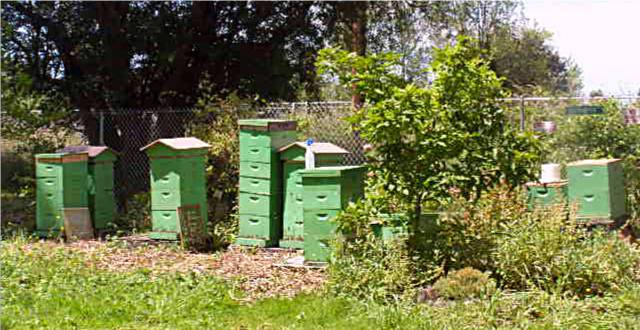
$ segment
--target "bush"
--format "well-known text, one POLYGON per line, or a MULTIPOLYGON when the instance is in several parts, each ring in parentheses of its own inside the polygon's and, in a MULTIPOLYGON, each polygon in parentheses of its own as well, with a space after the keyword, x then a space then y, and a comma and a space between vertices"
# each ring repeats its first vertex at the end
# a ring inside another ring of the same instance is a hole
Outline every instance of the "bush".
POLYGON ((330 269, 330 288, 340 294, 384 302, 403 300, 414 295, 418 287, 430 283, 448 273, 448 277, 439 280, 440 294, 446 297, 458 298, 466 294, 467 288, 457 287, 457 276, 473 276, 474 271, 491 274, 501 288, 517 290, 533 289, 582 296, 614 292, 636 280, 636 266, 640 260, 640 254, 636 247, 619 239, 615 232, 606 232, 599 229, 590 230, 578 225, 574 214, 563 205, 527 210, 523 191, 502 185, 490 190, 474 203, 459 197, 449 207, 456 212, 445 213, 437 220, 422 224, 428 231, 418 248, 409 249, 407 242, 400 240, 391 244, 382 242, 372 234, 369 223, 379 220, 380 200, 369 198, 349 207, 336 218, 340 230, 347 233, 344 239, 338 241, 330 269), (467 269, 460 274, 452 270, 467 269))
POLYGON ((460 38, 456 44, 436 51, 430 69, 434 80, 426 85, 418 86, 398 75, 399 56, 392 54, 379 54, 361 57, 345 51, 329 48, 319 52, 317 65, 319 74, 337 77, 343 86, 355 89, 368 102, 349 119, 356 127, 361 137, 373 145, 370 166, 374 168, 388 191, 395 192, 403 203, 412 206, 407 214, 410 218, 409 235, 413 241, 424 202, 436 203, 448 200, 451 188, 459 189, 466 197, 478 197, 501 179, 517 185, 532 177, 532 165, 537 163, 539 143, 531 134, 525 134, 505 126, 506 117, 497 100, 505 95, 501 82, 469 39, 460 38))
POLYGON ((339 296, 354 297, 359 299, 384 303, 407 301, 415 296, 419 283, 415 280, 414 271, 405 240, 401 238, 391 242, 384 242, 373 235, 369 224, 378 219, 371 202, 361 201, 348 207, 346 211, 337 216, 338 231, 347 234, 334 242, 332 257, 329 264, 329 277, 327 285, 330 291, 339 296))
POLYGON ((118 217, 115 222, 116 226, 140 232, 145 232, 151 230, 151 216, 150 212, 151 208, 150 194, 145 192, 133 195, 128 201, 125 212, 118 217))
POLYGON ((205 85, 202 98, 198 102, 198 106, 201 110, 190 129, 192 135, 212 145, 208 150, 206 170, 207 188, 207 194, 210 230, 213 235, 214 248, 217 249, 229 245, 234 239, 237 233, 238 220, 236 215, 239 178, 239 132, 238 119, 252 116, 253 112, 243 101, 232 95, 225 99, 218 99, 205 85))
POLYGON ((451 299, 464 299, 481 297, 490 295, 494 293, 496 289, 496 282, 490 277, 488 273, 484 273, 476 269, 469 267, 467 267, 462 269, 450 272, 447 276, 441 278, 434 283, 434 288, 439 295, 451 299))
POLYGON ((499 237, 492 256, 495 261, 495 268, 502 286, 511 289, 522 290, 534 287, 549 291, 580 295, 601 294, 619 289, 635 279, 635 267, 640 260, 637 248, 619 239, 615 234, 598 229, 590 231, 586 228, 578 226, 574 216, 567 217, 561 212, 547 212, 535 211, 524 215, 502 227, 504 231, 499 237))
POLYGON ((494 261, 491 254, 496 245, 496 241, 502 232, 504 224, 511 222, 523 215, 526 211, 526 205, 522 190, 514 189, 503 183, 486 192, 481 198, 474 202, 460 196, 454 199, 447 207, 449 211, 442 214, 437 221, 429 226, 429 234, 423 243, 421 256, 422 270, 429 271, 435 276, 446 273, 450 270, 470 267, 484 271, 495 272, 494 261))

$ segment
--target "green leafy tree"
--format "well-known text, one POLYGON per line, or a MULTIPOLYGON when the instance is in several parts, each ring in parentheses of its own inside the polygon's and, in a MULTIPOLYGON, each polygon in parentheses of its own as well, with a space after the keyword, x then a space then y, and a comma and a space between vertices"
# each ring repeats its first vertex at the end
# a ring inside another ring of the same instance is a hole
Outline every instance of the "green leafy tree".
POLYGON ((577 65, 569 58, 561 57, 557 50, 548 44, 552 34, 543 29, 513 26, 505 26, 493 34, 490 51, 491 57, 491 66, 499 76, 505 78, 504 84, 506 88, 520 95, 527 94, 567 94, 574 95, 580 91, 583 85, 580 78, 581 72, 577 65))
POLYGON ((321 51, 318 64, 320 74, 336 74, 342 84, 355 86, 368 102, 351 120, 362 137, 374 146, 371 165, 388 190, 397 193, 410 209, 413 231, 415 231, 424 203, 437 203, 449 198, 452 190, 458 190, 467 197, 477 197, 500 179, 515 185, 532 177, 532 166, 537 160, 538 143, 528 134, 515 131, 506 126, 505 114, 499 106, 497 99, 504 96, 501 81, 480 56, 479 50, 471 46, 469 39, 460 38, 456 45, 439 50, 435 54, 431 72, 434 81, 425 87, 409 83, 398 74, 398 56, 386 54, 363 57, 332 48, 321 51))

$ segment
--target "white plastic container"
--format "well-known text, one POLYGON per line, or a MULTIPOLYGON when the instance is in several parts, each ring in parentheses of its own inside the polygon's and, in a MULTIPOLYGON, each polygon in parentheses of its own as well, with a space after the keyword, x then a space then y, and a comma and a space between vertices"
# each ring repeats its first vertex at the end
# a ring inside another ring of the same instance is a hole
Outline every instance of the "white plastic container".
POLYGON ((543 164, 541 167, 541 171, 540 182, 543 183, 548 183, 557 182, 562 180, 561 175, 561 165, 554 163, 547 164, 543 164))
POLYGON ((312 149, 313 140, 309 138, 306 142, 305 161, 305 169, 314 169, 315 167, 315 155, 312 149))

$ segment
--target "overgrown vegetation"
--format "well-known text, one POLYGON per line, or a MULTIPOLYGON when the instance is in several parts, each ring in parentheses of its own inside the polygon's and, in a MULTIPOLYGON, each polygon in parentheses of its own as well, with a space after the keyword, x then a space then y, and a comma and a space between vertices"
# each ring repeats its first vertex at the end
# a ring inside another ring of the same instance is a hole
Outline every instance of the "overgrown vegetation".
POLYGON ((209 225, 212 232, 214 250, 231 243, 237 233, 238 219, 236 215, 239 177, 239 133, 238 120, 252 116, 253 111, 237 97, 233 95, 223 99, 216 97, 208 84, 202 84, 203 95, 198 102, 199 111, 195 120, 190 129, 192 135, 212 145, 208 150, 206 170, 207 185, 207 198, 209 205, 209 225))
POLYGON ((434 287, 437 294, 450 299, 485 298, 494 294, 496 289, 496 282, 489 275, 471 267, 467 267, 462 269, 450 272, 447 276, 442 277, 435 282, 434 287))
POLYGON ((321 294, 301 295, 294 298, 275 298, 262 300, 250 305, 241 304, 232 298, 242 294, 233 291, 224 283, 213 277, 191 273, 160 275, 143 270, 110 272, 93 267, 92 260, 66 249, 51 249, 47 243, 34 243, 19 239, 4 241, 0 254, 0 283, 3 289, 3 310, 0 320, 3 329, 64 328, 94 329, 101 328, 189 329, 200 328, 225 329, 233 328, 345 329, 513 328, 634 328, 640 315, 640 285, 626 286, 621 293, 575 300, 536 290, 518 293, 507 293, 498 291, 484 299, 468 301, 452 301, 440 304, 406 305, 381 305, 371 302, 364 303, 344 298, 321 294))
MULTIPOLYGON (((488 192, 474 203, 460 196, 451 206, 456 212, 441 213, 437 221, 425 219, 421 222, 423 235, 420 254, 411 257, 407 255, 410 247, 401 239, 390 245, 374 235, 370 224, 380 220, 381 214, 367 199, 351 206, 336 219, 340 229, 348 233, 337 244, 335 254, 330 266, 330 288, 339 294, 352 295, 387 303, 415 296, 416 291, 442 277, 465 268, 471 268, 490 273, 501 289, 522 291, 539 290, 570 296, 581 297, 619 292, 636 282, 640 253, 635 246, 618 238, 616 232, 605 232, 599 229, 591 230, 578 224, 573 214, 562 205, 531 211, 526 209, 524 193, 502 186, 488 192)), ((447 286, 445 296, 454 295, 447 286)))
POLYGON ((352 86, 363 96, 367 103, 351 120, 363 138, 373 145, 370 165, 387 191, 395 193, 408 208, 411 222, 410 231, 416 231, 424 202, 437 203, 447 200, 452 189, 458 189, 464 196, 476 198, 500 178, 514 185, 532 177, 532 169, 537 160, 538 142, 530 135, 518 132, 505 125, 505 115, 496 101, 505 95, 499 80, 467 38, 460 38, 455 46, 436 51, 431 68, 434 80, 427 86, 418 86, 410 83, 397 74, 397 56, 388 54, 360 57, 347 52, 329 48, 320 52, 318 64, 320 74, 336 75, 344 86, 352 86))

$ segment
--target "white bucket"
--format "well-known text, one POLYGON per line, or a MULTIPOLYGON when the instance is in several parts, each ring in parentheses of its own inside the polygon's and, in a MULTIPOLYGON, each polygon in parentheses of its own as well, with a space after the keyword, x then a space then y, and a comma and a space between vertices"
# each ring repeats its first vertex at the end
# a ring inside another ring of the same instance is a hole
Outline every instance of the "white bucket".
POLYGON ((559 164, 551 163, 549 164, 543 164, 541 168, 541 171, 540 182, 544 183, 557 182, 562 180, 561 177, 561 165, 559 164))

